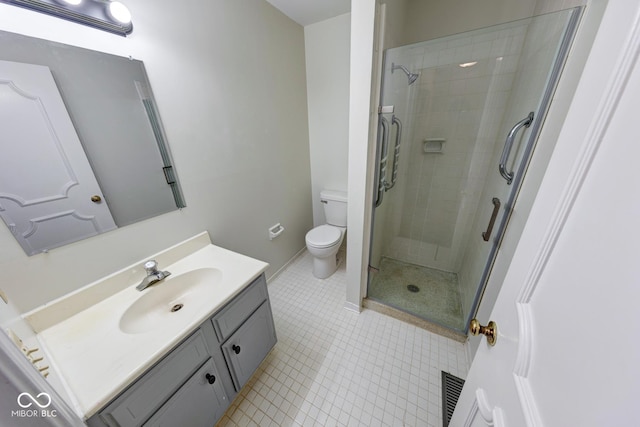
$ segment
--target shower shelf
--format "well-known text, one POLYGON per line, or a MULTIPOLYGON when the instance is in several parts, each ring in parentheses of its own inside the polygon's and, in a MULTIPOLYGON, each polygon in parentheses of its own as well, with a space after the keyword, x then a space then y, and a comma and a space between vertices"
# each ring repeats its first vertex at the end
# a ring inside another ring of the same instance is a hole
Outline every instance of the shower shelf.
POLYGON ((446 142, 446 138, 428 138, 423 140, 423 152, 430 154, 443 154, 444 143, 446 142))

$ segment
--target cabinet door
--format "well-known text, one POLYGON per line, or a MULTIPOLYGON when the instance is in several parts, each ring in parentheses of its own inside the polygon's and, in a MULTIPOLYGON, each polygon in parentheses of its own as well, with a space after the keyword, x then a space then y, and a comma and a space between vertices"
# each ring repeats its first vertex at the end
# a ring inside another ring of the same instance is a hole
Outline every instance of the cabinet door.
POLYGON ((213 321, 214 328, 220 342, 224 342, 268 297, 267 285, 264 274, 259 277, 214 316, 213 321))
POLYGON ((230 369, 231 374, 236 390, 239 391, 255 371, 266 356, 276 343, 276 335, 271 311, 269 301, 265 301, 229 339, 222 347, 224 355, 230 369))
MULTIPOLYGON (((189 379, 198 368, 210 357, 208 348, 202 332, 198 330, 140 378, 120 396, 100 413, 99 417, 108 425, 116 425, 122 427, 138 427, 146 420, 184 383, 189 379)), ((90 426, 94 422, 90 420, 90 426)))
POLYGON ((219 375, 212 360, 210 358, 145 424, 144 427, 173 427, 178 426, 201 427, 212 427, 224 413, 229 403, 221 383, 218 379, 219 375))

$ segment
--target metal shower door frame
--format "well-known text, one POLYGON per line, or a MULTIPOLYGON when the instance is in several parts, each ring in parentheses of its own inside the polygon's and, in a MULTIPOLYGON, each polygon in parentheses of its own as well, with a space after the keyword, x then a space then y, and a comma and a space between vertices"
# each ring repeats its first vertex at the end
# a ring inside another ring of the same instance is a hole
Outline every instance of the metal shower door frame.
POLYGON ((538 108, 530 125, 530 131, 521 160, 517 169, 512 172, 511 189, 508 199, 503 205, 504 211, 486 263, 468 316, 466 320, 464 333, 468 334, 470 321, 476 316, 500 247, 504 238, 526 171, 529 164, 539 135, 550 106, 554 93, 558 85, 560 77, 568 56, 569 50, 573 41, 585 7, 577 7, 572 10, 554 61, 547 84, 538 108))

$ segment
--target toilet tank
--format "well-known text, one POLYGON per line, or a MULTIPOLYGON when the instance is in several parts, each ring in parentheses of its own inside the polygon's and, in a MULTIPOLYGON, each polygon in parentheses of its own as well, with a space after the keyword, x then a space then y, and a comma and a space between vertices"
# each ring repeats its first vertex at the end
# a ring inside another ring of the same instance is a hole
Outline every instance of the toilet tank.
POLYGON ((347 227, 347 192, 330 190, 322 190, 320 193, 320 198, 323 205, 326 221, 328 224, 340 227, 347 227))

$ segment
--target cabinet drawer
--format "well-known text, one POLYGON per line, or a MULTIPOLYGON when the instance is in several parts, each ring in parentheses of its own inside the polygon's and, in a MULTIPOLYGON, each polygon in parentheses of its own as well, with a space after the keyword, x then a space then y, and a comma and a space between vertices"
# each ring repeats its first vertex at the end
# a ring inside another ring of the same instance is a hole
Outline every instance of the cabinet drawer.
POLYGON ((209 358, 208 349, 202 332, 198 330, 160 362, 145 374, 103 411, 101 412, 101 416, 108 425, 113 425, 114 420, 120 427, 139 426, 147 419, 199 368, 209 358))
POLYGON ((222 309, 213 319, 213 323, 216 334, 220 342, 222 342, 229 337, 268 297, 266 282, 263 274, 251 284, 222 309))
POLYGON ((224 412, 228 405, 228 400, 220 381, 219 374, 211 358, 148 420, 143 427, 171 427, 188 425, 190 427, 213 427, 224 412), (211 385, 209 378, 213 381, 211 385))
POLYGON ((229 367, 234 386, 238 392, 253 374, 263 360, 276 343, 276 337, 274 324, 269 302, 265 301, 260 307, 222 346, 223 353, 229 367))

